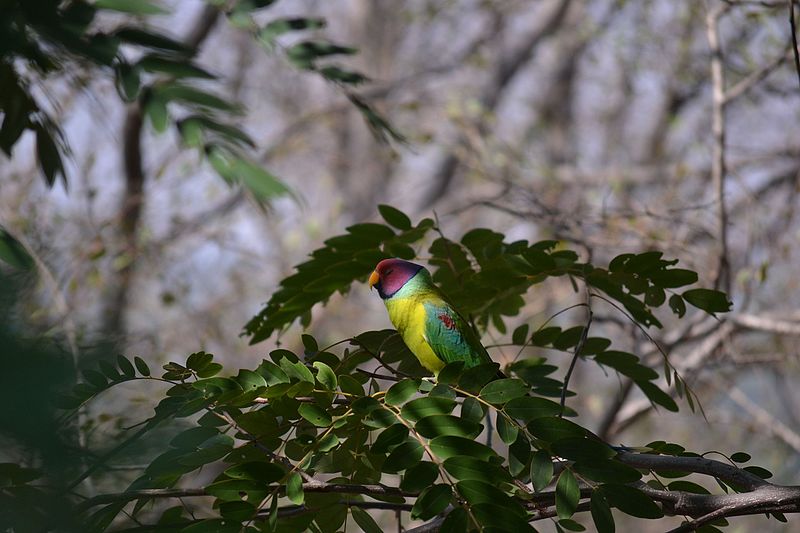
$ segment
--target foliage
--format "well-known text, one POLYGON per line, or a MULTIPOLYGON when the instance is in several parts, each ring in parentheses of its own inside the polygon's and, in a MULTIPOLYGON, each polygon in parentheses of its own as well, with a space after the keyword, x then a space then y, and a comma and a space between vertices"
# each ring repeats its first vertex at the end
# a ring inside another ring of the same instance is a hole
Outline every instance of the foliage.
MULTIPOLYGON (((239 105, 220 95, 223 89, 218 76, 195 63, 193 57, 197 51, 190 45, 153 29, 147 23, 147 17, 169 14, 157 1, 101 0, 92 3, 82 0, 14 0, 4 3, 0 32, 0 148, 8 156, 25 131, 32 131, 36 137, 37 158, 47 184, 52 187, 59 177, 67 184, 63 158, 68 154, 66 139, 52 116, 37 100, 32 89, 39 78, 68 73, 72 64, 96 69, 104 75, 111 73, 121 99, 139 106, 155 132, 160 135, 173 125, 185 147, 197 149, 220 177, 230 183, 240 183, 260 201, 288 193, 287 187, 253 158, 252 150, 256 147, 251 138, 230 120, 241 112, 239 105), (115 12, 129 15, 111 31, 96 29, 98 20, 115 12)), ((269 51, 281 50, 296 68, 314 73, 344 89, 346 96, 362 114, 367 124, 381 138, 403 139, 373 107, 350 89, 368 80, 361 73, 321 60, 332 56, 355 54, 355 49, 318 40, 306 40, 284 49, 278 45, 282 35, 324 28, 325 20, 309 18, 276 19, 261 25, 253 18, 254 12, 268 7, 275 2, 240 0, 234 3, 209 1, 210 5, 223 12, 234 27, 250 33, 269 51)))
MULTIPOLYGON (((464 370, 459 363, 443 368, 436 383, 429 381, 393 330, 365 332, 332 346, 320 347, 314 336, 303 334, 304 354, 276 348, 257 366, 228 376, 210 353, 197 352, 154 373, 142 358, 121 356, 83 373, 84 381, 59 399, 59 407, 72 413, 115 386, 143 381, 161 382, 166 390, 153 415, 112 451, 92 462, 69 486, 72 490, 129 444, 157 426, 181 420, 184 424, 125 491, 76 501, 73 510, 87 531, 135 531, 150 524, 163 531, 338 531, 351 519, 364 531, 380 531, 375 512, 385 508, 408 513, 413 520, 439 520, 442 531, 534 530, 531 523, 551 517, 559 530, 583 530, 575 514, 588 510, 599 532, 614 531, 614 509, 641 519, 660 519, 665 511, 647 487, 654 487, 667 494, 706 494, 708 490, 683 478, 693 470, 679 464, 670 468, 636 467, 635 453, 610 447, 571 418, 578 414, 557 399, 572 394, 544 357, 521 359, 508 366, 506 379, 496 379, 496 364, 464 370), (189 513, 176 498, 207 498, 204 512, 189 513), (495 434, 504 446, 496 449, 479 436, 495 434), (202 469, 212 478, 192 476, 202 469), (377 360, 381 371, 369 370, 377 360)), ((459 242, 447 239, 429 218, 414 226, 405 214, 383 205, 380 210, 388 224, 362 224, 348 228, 348 234, 330 239, 282 283, 264 311, 247 326, 256 341, 306 315, 312 306, 364 277, 379 259, 391 255, 415 258, 414 245, 432 231, 438 234, 428 248, 435 278, 481 328, 491 324, 504 331, 505 320, 519 312, 528 289, 552 276, 566 276, 585 285, 588 294, 612 303, 640 327, 661 325, 653 312, 667 304, 666 293, 710 313, 728 310, 725 294, 705 289, 682 289, 698 279, 695 272, 679 269, 656 252, 620 255, 604 268, 580 262, 576 253, 554 242, 505 242, 502 234, 484 229, 471 230, 459 242)), ((585 324, 566 329, 542 324, 518 327, 511 335, 510 343, 570 353, 631 378, 653 403, 677 411, 675 401, 654 383, 659 374, 636 355, 614 350, 610 339, 583 335, 585 324)), ((44 472, 8 464, 0 466, 0 509, 13 505, 38 528, 57 528, 41 507, 53 489, 38 481, 44 472)), ((676 444, 657 441, 636 450, 644 457, 701 458, 676 444)), ((733 471, 760 481, 772 474, 753 466, 733 471)), ((727 493, 750 490, 721 475, 716 480, 727 493)), ((666 362, 666 374, 681 391, 689 392, 666 362)), ((742 451, 730 457, 731 463, 750 461, 742 451)))

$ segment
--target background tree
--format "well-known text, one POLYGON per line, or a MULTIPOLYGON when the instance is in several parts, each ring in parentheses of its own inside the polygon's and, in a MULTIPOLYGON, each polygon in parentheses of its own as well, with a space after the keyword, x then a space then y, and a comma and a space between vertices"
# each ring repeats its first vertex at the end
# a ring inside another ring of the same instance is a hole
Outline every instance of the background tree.
MULTIPOLYGON (((94 368, 95 360, 117 355, 106 342, 158 364, 203 347, 228 364, 253 368, 277 338, 249 347, 236 334, 307 252, 353 223, 377 219, 375 204, 388 201, 423 218, 438 212, 440 230, 454 241, 472 227, 492 227, 513 240, 561 239, 579 253, 579 261, 605 267, 619 254, 656 249, 701 275, 700 286, 725 289, 734 303, 733 312, 716 320, 701 313, 680 322, 662 315, 664 335, 650 331, 698 396, 708 418, 657 414, 633 378, 605 376, 591 365, 578 364, 571 380, 579 422, 612 442, 678 441, 695 451, 719 448, 721 443, 752 442, 749 451, 785 485, 797 479, 797 394, 790 386, 798 370, 792 340, 799 332, 796 283, 797 93, 786 2, 683 2, 666 7, 657 2, 505 2, 499 3, 357 2, 342 6, 288 2, 62 2, 9 2, 2 48, 2 149, 15 156, 2 167, 0 214, 6 247, 27 249, 40 276, 11 314, 33 318, 14 332, 50 331, 77 362, 94 368), (362 122, 396 136, 374 109, 386 109, 410 145, 381 145, 362 122), (248 110, 239 119, 232 115, 237 103, 248 110), (367 72, 375 81, 365 84, 356 71, 367 72), (337 47, 301 45, 332 41, 337 47), (38 177, 37 164, 53 189, 38 177)), ((78 452, 97 453, 130 434, 119 429, 149 416, 151 389, 128 386, 83 410, 78 452)), ((377 302, 358 290, 341 299, 334 291, 326 307, 314 308, 312 331, 325 344, 386 325, 377 302)), ((533 332, 557 311, 586 300, 566 277, 557 277, 532 290, 506 329, 527 323, 533 332)), ((613 308, 594 304, 592 332, 613 340, 615 348, 642 356, 648 366, 662 364, 654 344, 613 308)), ((147 433, 135 453, 89 479, 119 489, 137 473, 119 471, 153 456, 147 433)), ((585 322, 582 308, 557 316, 554 324, 565 329, 585 322)), ((300 352, 299 325, 282 332, 282 346, 300 352)), ((492 351, 498 361, 509 362, 517 351, 500 346, 492 351)), ((505 332, 486 319, 488 344, 505 332)), ((548 355, 563 376, 571 358, 548 355)), ((428 240, 413 248, 429 259, 428 240)), ((3 259, 18 257, 3 247, 3 259)))

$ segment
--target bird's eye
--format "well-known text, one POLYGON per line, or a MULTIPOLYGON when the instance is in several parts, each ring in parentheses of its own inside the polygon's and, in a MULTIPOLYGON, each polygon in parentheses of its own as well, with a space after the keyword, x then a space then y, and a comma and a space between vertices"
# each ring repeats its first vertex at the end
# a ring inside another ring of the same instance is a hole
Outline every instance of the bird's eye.
POLYGON ((386 270, 384 274, 386 275, 390 275, 393 271, 393 269, 389 269, 387 270, 386 270))

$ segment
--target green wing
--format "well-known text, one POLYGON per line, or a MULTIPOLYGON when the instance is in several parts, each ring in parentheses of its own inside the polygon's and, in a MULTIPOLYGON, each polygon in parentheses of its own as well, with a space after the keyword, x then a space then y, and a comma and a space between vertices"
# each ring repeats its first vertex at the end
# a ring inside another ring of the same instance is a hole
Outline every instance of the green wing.
POLYGON ((492 363, 491 359, 470 324, 445 301, 437 299, 436 301, 423 303, 426 311, 425 338, 436 356, 446 363, 458 361, 464 361, 467 368, 486 363, 492 363))

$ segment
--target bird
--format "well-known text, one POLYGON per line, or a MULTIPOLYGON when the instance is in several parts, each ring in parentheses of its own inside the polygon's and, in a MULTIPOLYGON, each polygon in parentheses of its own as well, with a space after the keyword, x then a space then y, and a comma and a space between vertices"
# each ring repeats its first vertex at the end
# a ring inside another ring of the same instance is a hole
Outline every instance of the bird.
POLYGON ((470 323, 460 314, 433 281, 430 273, 424 266, 396 258, 381 260, 370 275, 368 282, 371 289, 376 289, 387 309, 390 320, 411 352, 416 356, 422 366, 438 377, 438 372, 449 363, 462 361, 465 369, 493 362, 470 323))

